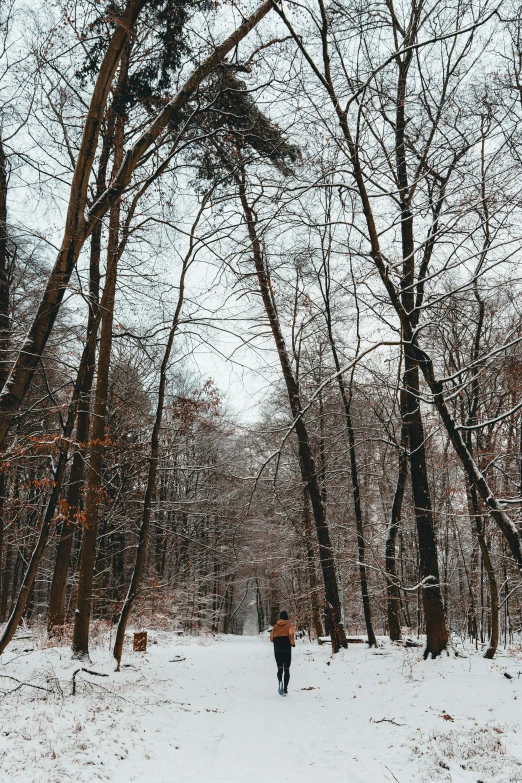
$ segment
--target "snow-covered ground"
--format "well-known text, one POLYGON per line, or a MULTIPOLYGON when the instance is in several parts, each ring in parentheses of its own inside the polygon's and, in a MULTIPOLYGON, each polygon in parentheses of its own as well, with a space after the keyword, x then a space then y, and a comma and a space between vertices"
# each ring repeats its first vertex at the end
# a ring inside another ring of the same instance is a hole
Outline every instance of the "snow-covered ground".
POLYGON ((29 640, 17 640, 2 658, 0 689, 17 688, 17 680, 45 688, 22 687, 1 699, 0 711, 0 781, 12 783, 52 783, 106 781, 113 783, 272 783, 337 780, 358 783, 452 781, 461 783, 514 783, 522 780, 522 656, 516 652, 488 662, 469 650, 466 658, 445 658, 424 662, 418 649, 399 649, 387 644, 375 652, 355 644, 332 659, 329 648, 298 641, 294 654, 289 697, 279 697, 271 645, 262 637, 185 638, 157 632, 146 654, 126 654, 127 667, 119 674, 113 673, 107 644, 95 648, 92 669, 110 674, 103 678, 79 673, 76 697, 71 695, 71 677, 78 664, 71 661, 66 647, 23 652, 34 644, 29 640))

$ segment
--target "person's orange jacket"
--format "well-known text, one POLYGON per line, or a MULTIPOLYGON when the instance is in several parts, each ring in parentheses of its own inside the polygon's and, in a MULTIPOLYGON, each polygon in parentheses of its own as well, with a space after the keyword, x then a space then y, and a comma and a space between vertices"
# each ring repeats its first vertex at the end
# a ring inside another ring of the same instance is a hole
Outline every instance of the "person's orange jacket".
POLYGON ((295 647, 294 631, 293 627, 288 620, 284 620, 280 619, 273 628, 270 635, 270 641, 273 642, 275 637, 288 637, 291 645, 295 647))

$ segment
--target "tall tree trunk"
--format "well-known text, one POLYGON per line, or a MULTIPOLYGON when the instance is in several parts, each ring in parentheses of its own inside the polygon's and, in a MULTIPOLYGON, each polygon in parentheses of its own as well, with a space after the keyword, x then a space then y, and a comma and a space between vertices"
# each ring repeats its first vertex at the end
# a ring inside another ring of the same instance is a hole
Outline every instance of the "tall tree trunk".
MULTIPOLYGON (((94 574, 96 541, 101 490, 101 474, 103 463, 107 408, 107 401, 112 339, 113 318, 117 273, 115 264, 111 275, 107 274, 104 289, 107 293, 107 306, 103 313, 98 357, 97 374, 91 441, 86 501, 78 580, 77 597, 72 646, 74 656, 81 658, 88 658, 89 652, 88 648, 93 579, 94 574)), ((116 204, 111 211, 110 232, 113 236, 110 240, 110 254, 114 253, 114 234, 117 234, 119 223, 119 208, 116 204)))
POLYGON ((334 654, 342 647, 347 647, 346 636, 342 621, 341 605, 334 557, 329 527, 324 506, 314 457, 306 425, 303 418, 299 389, 295 378, 282 332, 276 307, 272 294, 271 282, 264 261, 260 241, 257 233, 254 212, 248 201, 246 190, 246 175, 244 169, 237 181, 240 197, 252 250, 260 291, 277 349, 288 396, 298 442, 299 462, 303 483, 308 487, 316 529, 325 593, 325 609, 334 654))
MULTIPOLYGON (((219 598, 220 579, 221 567, 220 561, 216 558, 214 558, 213 567, 213 577, 212 604, 212 614, 211 631, 214 635, 218 632, 220 603, 219 598)), ((258 595, 259 591, 256 585, 256 607, 258 607, 258 595)))
MULTIPOLYGON (((107 272, 104 290, 107 294, 107 302, 102 317, 97 369, 97 378, 94 404, 89 466, 82 541, 72 645, 73 655, 80 659, 89 657, 89 633, 97 535, 106 427, 110 364, 112 348, 112 336, 117 274, 118 247, 121 204, 119 199, 111 206, 109 222, 109 234, 107 254, 107 272)), ((114 152, 114 170, 117 171, 123 157, 123 140, 124 118, 120 113, 116 121, 114 152)))
POLYGON ((419 575, 422 586, 422 599, 426 629, 426 642, 425 657, 429 656, 436 657, 447 648, 448 638, 441 593, 435 528, 429 487, 428 472, 425 451, 425 437, 419 402, 420 391, 418 367, 409 346, 405 345, 405 356, 406 422, 408 430, 410 472, 416 525, 419 544, 419 575))
POLYGON ((476 488, 467 481, 466 486, 468 498, 470 514, 475 522, 475 530, 482 558, 482 563, 487 577, 489 590, 491 615, 490 637, 488 647, 484 655, 485 658, 491 659, 495 656, 499 640, 499 598, 498 587, 495 572, 485 537, 484 532, 484 524, 479 504, 479 499, 477 493, 476 488))
POLYGON ((275 585, 275 577, 273 574, 270 579, 270 593, 269 597, 270 605, 270 625, 273 627, 277 622, 279 618, 280 605, 279 604, 279 594, 277 589, 275 585))
POLYGON ((385 564, 387 579, 387 612, 389 635, 391 641, 397 641, 401 639, 400 605, 400 591, 399 587, 396 560, 396 540, 402 516, 402 507, 408 471, 408 432, 403 415, 405 407, 405 392, 401 389, 400 394, 401 426, 401 434, 399 450, 397 481, 392 506, 389 526, 387 534, 385 550, 385 564))
POLYGON ((13 564, 13 546, 9 543, 7 546, 4 569, 2 576, 2 593, 0 607, 0 622, 5 622, 7 617, 8 599, 9 589, 13 564))
MULTIPOLYGON (((426 459, 424 430, 419 401, 420 393, 419 371, 413 346, 408 343, 410 336, 403 331, 405 368, 404 375, 404 387, 406 392, 404 420, 408 430, 410 473, 419 546, 420 572, 427 641, 424 656, 436 657, 448 646, 448 636, 441 593, 437 547, 426 459)), ((401 299, 402 305, 412 327, 417 324, 418 316, 415 299, 415 247, 413 225, 413 216, 410 203, 411 196, 406 158, 406 140, 405 136, 406 122, 405 111, 408 70, 413 56, 411 50, 400 60, 396 104, 395 150, 401 214, 401 235, 403 266, 401 285, 401 299)))
POLYGON ((9 357, 8 353, 10 338, 10 279, 7 216, 7 198, 8 188, 6 159, 0 131, 0 382, 2 389, 9 374, 9 357))
MULTIPOLYGON (((325 433, 324 405, 322 392, 320 392, 318 397, 319 409, 319 442, 318 446, 319 460, 319 470, 318 479, 321 489, 321 495, 323 504, 325 508, 325 513, 327 513, 328 503, 327 478, 326 469, 326 456, 325 433)), ((298 378, 296 378, 297 383, 299 384, 298 378)))
POLYGON ((229 634, 231 630, 233 602, 235 586, 235 574, 233 574, 227 586, 225 594, 224 607, 223 632, 225 634, 229 634))
MULTIPOLYGON (((62 627, 65 620, 65 602, 68 572, 81 497, 85 471, 85 452, 89 436, 90 424, 90 398, 94 376, 96 357, 96 348, 94 343, 87 360, 87 366, 80 394, 76 438, 78 444, 73 456, 66 505, 66 517, 62 523, 49 599, 47 617, 47 629, 49 634, 54 634, 54 627, 62 627)), ((101 221, 95 228, 91 237, 89 306, 87 330, 87 341, 94 327, 99 299, 100 267, 102 227, 101 221)), ((114 112, 109 111, 108 130, 104 137, 97 177, 97 195, 104 193, 108 161, 113 142, 114 112)))
MULTIPOLYGON (((485 539, 483 518, 481 512, 477 490, 477 486, 472 480, 468 472, 466 479, 466 486, 470 516, 474 519, 477 538, 481 555, 481 593, 483 580, 482 569, 486 571, 489 590, 491 615, 490 616, 490 640, 484 658, 491 659, 495 656, 499 640, 499 594, 496 577, 489 550, 485 539)), ((481 348, 481 341, 485 315, 485 306, 478 287, 478 273, 484 261, 491 244, 491 235, 489 225, 489 206, 485 190, 484 179, 482 185, 482 199, 484 214, 485 235, 482 256, 479 260, 479 265, 473 283, 473 291, 478 307, 474 341, 472 353, 472 377, 469 413, 467 420, 468 425, 477 424, 480 400, 480 392, 479 379, 480 369, 479 360, 481 348)), ((471 459, 473 455, 473 439, 471 430, 467 430, 465 436, 466 448, 471 459)), ((483 622, 480 633, 483 639, 483 622)), ((484 156, 484 145, 482 145, 482 156, 484 156)), ((483 596, 480 601, 483 607, 483 596)))
POLYGON ((323 636, 323 631, 317 593, 316 558, 313 537, 308 490, 305 486, 303 490, 304 498, 304 516, 305 532, 306 552, 308 579, 310 587, 310 599, 312 624, 317 640, 323 636))
MULTIPOLYGON (((102 316, 92 428, 83 535, 82 540, 72 644, 73 655, 77 658, 89 659, 89 633, 94 575, 96 559, 96 545, 101 495, 102 473, 105 442, 113 325, 117 277, 117 268, 120 255, 119 241, 120 233, 121 197, 112 202, 109 217, 106 275, 104 291, 107 300, 102 316)), ((112 180, 120 169, 123 159, 123 151, 126 107, 125 100, 131 45, 129 44, 122 55, 112 110, 115 114, 114 131, 112 180)))
MULTIPOLYGON (((7 194, 8 190, 7 173, 5 153, 0 128, 0 389, 3 387, 8 376, 9 360, 8 352, 10 335, 10 277, 8 247, 7 216, 7 194)), ((7 485, 5 467, 0 466, 0 575, 2 571, 5 523, 4 518, 6 485, 7 485)), ((0 606, 3 606, 3 581, 0 576, 0 606)))
POLYGON ((258 577, 256 575, 256 606, 258 622, 258 632, 261 633, 265 630, 266 621, 265 623, 265 616, 263 602, 263 598, 262 591, 260 586, 258 577))
POLYGON ((365 541, 356 450, 351 411, 353 392, 353 370, 350 379, 349 391, 347 390, 342 373, 332 326, 330 306, 329 300, 325 296, 325 306, 327 321, 328 338, 337 375, 337 381, 344 409, 346 430, 348 438, 350 465, 350 473, 354 512, 356 522, 358 553, 358 562, 364 617, 368 640, 369 647, 377 647, 377 642, 373 628, 371 616, 371 611, 365 555, 365 541))

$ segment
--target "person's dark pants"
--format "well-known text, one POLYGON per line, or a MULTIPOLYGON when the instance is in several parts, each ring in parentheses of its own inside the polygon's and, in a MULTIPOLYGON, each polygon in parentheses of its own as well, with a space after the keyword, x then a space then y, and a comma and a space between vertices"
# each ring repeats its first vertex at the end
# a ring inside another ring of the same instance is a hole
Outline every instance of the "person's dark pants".
POLYGON ((283 671, 284 673, 284 690, 287 690, 290 677, 291 653, 291 649, 287 650, 279 650, 275 649, 274 652, 278 669, 277 673, 278 681, 281 682, 283 678, 283 671))

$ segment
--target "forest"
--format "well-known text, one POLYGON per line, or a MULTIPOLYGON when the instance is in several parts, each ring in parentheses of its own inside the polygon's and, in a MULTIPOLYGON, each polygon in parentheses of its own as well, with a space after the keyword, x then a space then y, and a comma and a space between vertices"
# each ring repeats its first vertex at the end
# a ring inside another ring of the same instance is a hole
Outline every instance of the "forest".
MULTIPOLYGON (((287 610, 301 645, 337 671, 349 656, 405 656, 431 678, 465 658, 513 680, 522 650, 522 69, 522 6, 515 0, 226 0, 0 0, 0 628, 1 694, 53 689, 45 677, 30 682, 8 666, 21 638, 65 657, 77 673, 116 677, 141 660, 132 647, 135 630, 197 656, 207 643, 237 655, 235 637, 263 637, 287 610), (102 648, 107 672, 91 671, 102 648)), ((520 781, 522 764, 460 778, 442 761, 436 770, 446 780, 520 781)), ((490 707, 497 686, 490 684, 482 694, 490 707)))

